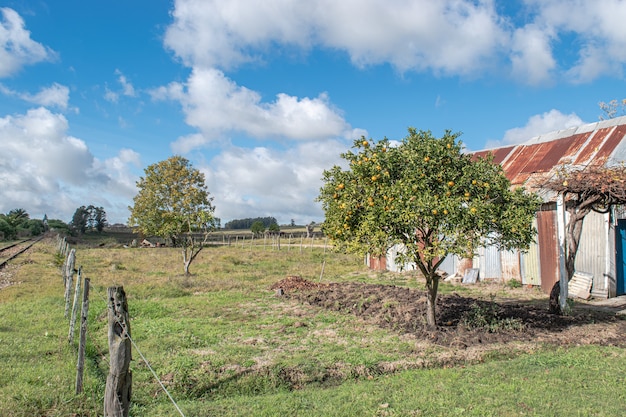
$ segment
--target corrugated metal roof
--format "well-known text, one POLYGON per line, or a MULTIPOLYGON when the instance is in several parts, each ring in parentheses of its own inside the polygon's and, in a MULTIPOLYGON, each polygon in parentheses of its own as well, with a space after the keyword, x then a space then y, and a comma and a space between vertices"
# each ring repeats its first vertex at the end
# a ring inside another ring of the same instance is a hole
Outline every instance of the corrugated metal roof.
POLYGON ((495 163, 501 164, 506 175, 514 186, 524 186, 535 189, 539 188, 546 180, 554 175, 557 168, 563 165, 586 166, 609 166, 626 161, 626 116, 565 130, 552 132, 533 138, 527 142, 518 145, 474 152, 475 156, 482 157, 492 153, 495 163))

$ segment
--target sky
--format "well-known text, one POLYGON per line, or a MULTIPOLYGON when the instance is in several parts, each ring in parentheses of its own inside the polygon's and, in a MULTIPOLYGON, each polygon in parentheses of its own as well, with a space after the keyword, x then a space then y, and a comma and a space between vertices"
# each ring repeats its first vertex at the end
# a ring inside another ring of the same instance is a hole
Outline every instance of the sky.
POLYGON ((203 173, 221 224, 233 219, 275 216, 279 224, 321 222, 325 217, 317 198, 324 170, 342 162, 340 154, 349 150, 356 138, 402 140, 411 126, 441 136, 447 129, 457 133, 469 151, 524 142, 540 134, 598 121, 602 113, 598 103, 626 97, 624 74, 626 59, 626 0, 287 0, 112 0, 96 2, 76 0, 0 0, 0 214, 22 207, 34 218, 60 219, 68 223, 78 206, 103 206, 111 223, 126 223, 138 180, 147 166, 180 154, 203 173))

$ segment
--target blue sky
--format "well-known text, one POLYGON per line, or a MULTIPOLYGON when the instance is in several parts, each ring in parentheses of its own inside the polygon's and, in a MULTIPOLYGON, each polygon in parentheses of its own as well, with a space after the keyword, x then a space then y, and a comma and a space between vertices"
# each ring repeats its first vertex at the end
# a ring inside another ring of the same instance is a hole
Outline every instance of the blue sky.
POLYGON ((463 132, 461 139, 471 151, 525 141, 537 135, 598 120, 601 113, 598 102, 624 98, 624 66, 626 62, 626 2, 615 0, 308 0, 268 0, 260 3, 243 0, 147 0, 92 2, 73 0, 0 0, 0 213, 23 207, 35 218, 48 217, 68 221, 77 207, 91 204, 104 207, 111 223, 126 223, 137 180, 146 166, 180 153, 202 171, 222 223, 235 218, 275 216, 280 223, 323 221, 323 212, 316 200, 323 171, 340 162, 339 154, 350 148, 354 137, 402 139, 410 126, 440 135, 447 129, 463 132))

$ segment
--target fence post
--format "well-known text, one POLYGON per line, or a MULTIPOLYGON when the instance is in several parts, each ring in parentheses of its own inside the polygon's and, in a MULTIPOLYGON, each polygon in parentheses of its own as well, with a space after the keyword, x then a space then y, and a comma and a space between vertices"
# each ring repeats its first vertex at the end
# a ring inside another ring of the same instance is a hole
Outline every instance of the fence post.
MULTIPOLYGON (((84 360, 85 356, 85 350, 87 326, 89 303, 89 294, 90 280, 85 277, 85 284, 83 293, 83 297, 81 315, 81 319, 78 354, 76 385, 76 394, 82 393, 83 389, 84 360)), ((80 277, 80 268, 78 277, 80 277)))
POLYGON ((73 280, 74 269, 75 261, 75 254, 76 250, 72 248, 69 254, 68 259, 66 265, 66 272, 65 277, 66 275, 65 288, 65 316, 67 319, 69 312, 69 308, 71 292, 71 288, 73 280))
POLYGON ((75 324, 77 316, 78 310, 78 305, 79 295, 81 287, 82 275, 81 271, 82 267, 79 266, 77 274, 76 284, 74 293, 74 297, 72 309, 72 313, 70 321, 70 327, 69 329, 68 340, 71 345, 73 343, 74 335, 75 324))
POLYGON ((132 374, 129 368, 131 357, 130 325, 127 302, 123 287, 108 287, 108 335, 110 359, 110 370, 107 377, 104 401, 104 417, 128 417, 130 405, 132 374))

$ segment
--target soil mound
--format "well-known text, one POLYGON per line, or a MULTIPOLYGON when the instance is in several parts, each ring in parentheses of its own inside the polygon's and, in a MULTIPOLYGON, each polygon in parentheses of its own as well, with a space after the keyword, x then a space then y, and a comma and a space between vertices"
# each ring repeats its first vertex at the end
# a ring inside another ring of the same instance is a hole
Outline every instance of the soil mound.
POLYGON ((548 303, 539 303, 527 300, 497 301, 487 294, 482 298, 465 297, 455 293, 438 296, 436 309, 438 328, 428 329, 425 322, 426 296, 425 291, 390 285, 380 285, 357 283, 316 283, 297 276, 290 276, 272 286, 272 290, 280 290, 284 297, 323 308, 355 315, 367 322, 402 333, 409 333, 440 345, 465 349, 469 347, 480 345, 521 341, 537 341, 560 345, 581 344, 612 345, 626 347, 626 322, 610 312, 585 308, 575 309, 567 316, 551 314, 548 310, 548 303))

